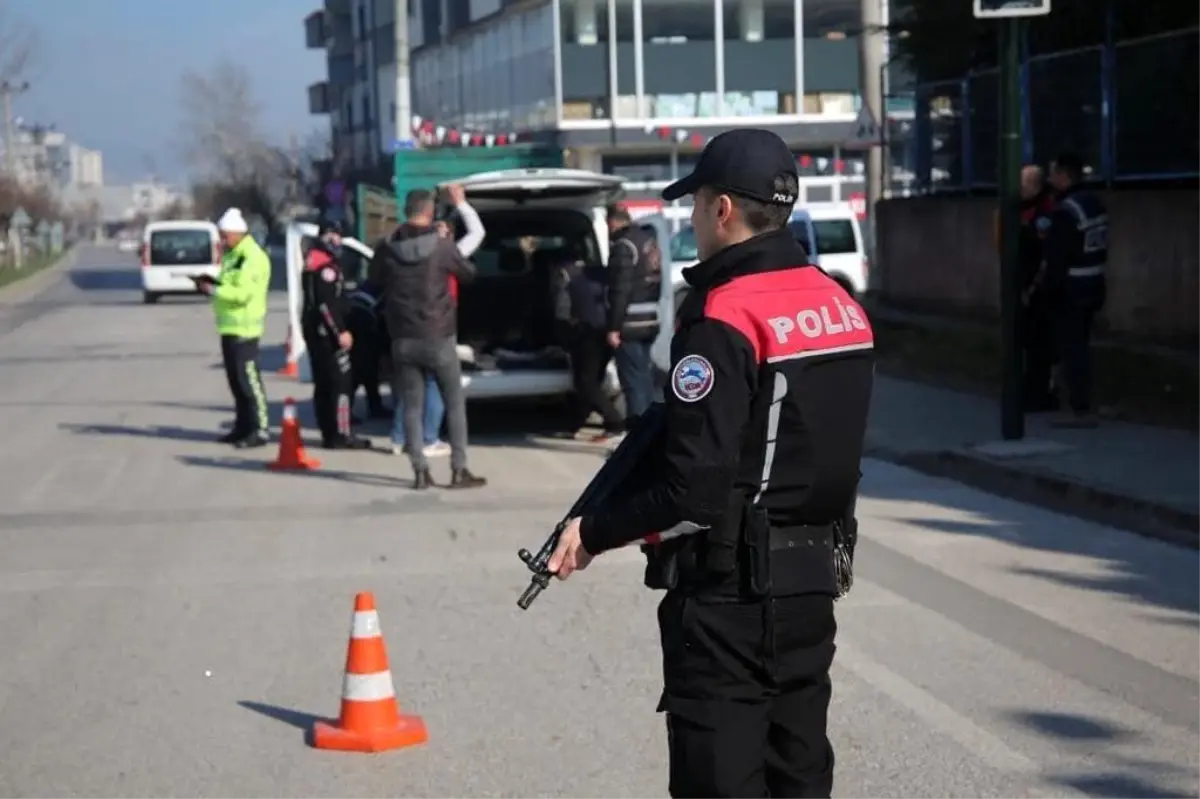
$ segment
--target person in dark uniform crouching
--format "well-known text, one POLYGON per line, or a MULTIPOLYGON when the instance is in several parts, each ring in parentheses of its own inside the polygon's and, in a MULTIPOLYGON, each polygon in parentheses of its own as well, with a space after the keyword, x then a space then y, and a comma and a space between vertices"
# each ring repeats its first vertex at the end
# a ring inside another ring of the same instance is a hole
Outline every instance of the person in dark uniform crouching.
POLYGON ((786 227, 799 188, 795 160, 786 144, 769 130, 737 129, 711 139, 691 173, 662 192, 667 201, 694 194, 692 220, 702 261, 683 272, 692 290, 681 308, 672 344, 664 439, 645 484, 593 514, 568 521, 548 568, 564 580, 599 554, 647 536, 647 585, 667 590, 659 608, 665 686, 658 710, 666 712, 670 761, 669 790, 673 797, 829 797, 833 788, 834 754, 826 733, 835 633, 834 599, 849 590, 856 529, 855 504, 873 375, 873 335, 864 311, 836 282, 814 265, 786 227))
POLYGON ((1069 412, 1054 424, 1067 427, 1093 427, 1096 423, 1092 405, 1092 382, 1090 342, 1094 317, 1103 307, 1106 297, 1106 268, 1108 257, 1108 215, 1103 202, 1097 194, 1080 185, 1084 175, 1083 161, 1076 154, 1064 153, 1051 164, 1050 181, 1058 193, 1058 203, 1050 218, 1044 249, 1047 299, 1054 317, 1060 368, 1067 393, 1069 412))
POLYGON ((351 333, 352 343, 350 354, 352 375, 351 406, 361 387, 365 394, 369 417, 377 419, 391 418, 392 412, 384 406, 380 390, 380 364, 386 350, 390 350, 390 344, 380 311, 382 300, 382 289, 365 280, 355 290, 345 294, 346 306, 345 315, 347 330, 351 333))
POLYGON ((369 441, 353 436, 351 429, 351 402, 352 380, 350 355, 353 339, 346 327, 343 292, 343 277, 336 258, 336 249, 341 243, 340 231, 335 224, 323 223, 316 241, 307 242, 302 280, 303 303, 301 313, 301 327, 312 365, 314 410, 324 447, 331 449, 366 449, 370 447, 369 441))

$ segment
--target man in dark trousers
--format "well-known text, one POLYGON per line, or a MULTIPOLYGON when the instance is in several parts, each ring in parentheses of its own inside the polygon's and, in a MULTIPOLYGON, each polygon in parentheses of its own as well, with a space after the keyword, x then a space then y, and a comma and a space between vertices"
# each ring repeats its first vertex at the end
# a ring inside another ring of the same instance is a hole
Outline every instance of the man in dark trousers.
POLYGON ((1042 169, 1035 165, 1027 165, 1022 169, 1020 214, 1019 259, 1024 282, 1023 301, 1024 386, 1023 397, 1025 411, 1030 412, 1056 410, 1059 402, 1051 390, 1051 373, 1054 360, 1054 335, 1053 320, 1043 285, 1043 241, 1049 228, 1055 201, 1046 186, 1042 169))
MULTIPOLYGON (((451 450, 450 488, 476 488, 487 484, 485 479, 472 473, 467 466, 467 419, 457 347, 457 305, 451 293, 451 277, 464 284, 474 278, 475 266, 462 255, 453 239, 440 235, 435 224, 435 195, 426 189, 409 191, 404 204, 405 221, 386 239, 379 243, 372 261, 370 280, 384 286, 387 324, 392 340, 393 391, 403 403, 405 436, 414 473, 414 488, 420 490, 435 486, 422 445, 426 373, 433 373, 445 403, 451 450)), ((448 186, 447 193, 453 206, 465 205, 465 193, 461 186, 448 186)))
POLYGON ((305 241, 304 268, 301 277, 302 294, 301 326, 312 369, 314 410, 324 447, 330 449, 370 449, 370 441, 353 436, 351 428, 351 402, 353 385, 350 356, 353 338, 346 326, 343 292, 343 277, 336 256, 341 240, 340 228, 334 223, 324 222, 317 239, 305 241))
POLYGON ((1051 217, 1045 243, 1045 284, 1049 303, 1054 316, 1060 366, 1068 396, 1069 412, 1055 424, 1070 427, 1093 427, 1096 423, 1092 406, 1092 384, 1090 342, 1094 317, 1103 307, 1106 297, 1105 273, 1108 257, 1108 223, 1107 210, 1099 196, 1082 186, 1084 166, 1080 157, 1073 153, 1063 153, 1051 164, 1050 182, 1058 193, 1056 208, 1051 217))
POLYGON ((356 289, 345 296, 346 304, 345 316, 347 328, 352 337, 351 359, 352 379, 351 399, 352 405, 360 387, 365 391, 369 417, 374 418, 391 418, 391 413, 384 405, 380 391, 380 362, 391 343, 382 319, 382 296, 380 288, 365 279, 356 289))
POLYGON ((615 352, 618 376, 625 396, 627 421, 632 423, 646 411, 654 400, 654 383, 651 354, 651 346, 659 331, 658 310, 661 282, 662 260, 657 238, 633 224, 629 212, 620 206, 609 206, 606 219, 610 233, 608 276, 610 282, 607 340, 615 352))
POLYGON ((646 584, 666 591, 658 612, 663 654, 664 690, 658 707, 667 716, 670 794, 675 797, 830 797, 835 757, 826 731, 836 630, 834 599, 849 590, 851 559, 856 538, 855 505, 874 372, 873 335, 864 309, 810 260, 787 226, 799 190, 795 158, 784 141, 768 130, 740 128, 710 140, 691 174, 663 190, 664 201, 694 194, 692 220, 702 261, 683 272, 691 289, 672 340, 663 439, 641 484, 565 527, 548 567, 562 580, 588 565, 595 555, 652 535, 646 584))
POLYGON ((624 421, 605 389, 604 383, 608 365, 614 354, 607 337, 607 277, 605 268, 599 264, 588 264, 580 258, 575 258, 558 267, 552 279, 556 287, 555 315, 563 342, 569 353, 577 406, 576 423, 570 432, 578 433, 594 410, 601 415, 603 428, 600 433, 589 438, 592 443, 603 443, 624 431, 624 421))

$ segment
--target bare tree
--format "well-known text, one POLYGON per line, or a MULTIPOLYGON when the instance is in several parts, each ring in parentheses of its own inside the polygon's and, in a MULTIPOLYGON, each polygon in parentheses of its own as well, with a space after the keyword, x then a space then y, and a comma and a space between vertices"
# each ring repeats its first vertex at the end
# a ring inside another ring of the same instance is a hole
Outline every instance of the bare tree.
POLYGON ((37 56, 41 49, 40 37, 36 29, 9 13, 5 5, 0 5, 0 82, 14 83, 23 80, 29 79, 37 63, 37 56))

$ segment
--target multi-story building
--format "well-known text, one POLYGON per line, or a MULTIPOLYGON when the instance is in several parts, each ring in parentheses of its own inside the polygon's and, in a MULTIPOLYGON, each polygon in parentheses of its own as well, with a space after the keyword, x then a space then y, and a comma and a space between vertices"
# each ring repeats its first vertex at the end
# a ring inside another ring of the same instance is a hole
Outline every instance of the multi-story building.
MULTIPOLYGON (((411 56, 412 114, 446 131, 499 135, 516 132, 521 140, 547 142, 564 148, 572 165, 624 175, 647 193, 661 187, 676 173, 686 172, 706 139, 730 127, 754 125, 773 129, 793 146, 804 177, 806 201, 838 199, 859 188, 863 167, 860 149, 878 135, 860 114, 861 0, 410 0, 408 33, 411 56)), ((328 113, 340 151, 359 166, 392 150, 399 140, 411 139, 411 120, 395 120, 395 0, 326 0, 326 9, 307 18, 308 44, 327 47, 330 80, 310 89, 313 112, 328 113)))
POLYGON ((15 127, 12 138, 13 154, 11 161, 6 157, 2 159, 3 166, 10 170, 17 180, 26 185, 44 185, 57 189, 63 189, 72 186, 98 186, 103 184, 103 167, 102 154, 70 142, 64 133, 44 126, 18 124, 15 127))
POLYGON ((100 186, 104 185, 103 172, 103 157, 100 151, 86 148, 76 144, 71 144, 67 150, 68 172, 68 185, 84 186, 100 186))

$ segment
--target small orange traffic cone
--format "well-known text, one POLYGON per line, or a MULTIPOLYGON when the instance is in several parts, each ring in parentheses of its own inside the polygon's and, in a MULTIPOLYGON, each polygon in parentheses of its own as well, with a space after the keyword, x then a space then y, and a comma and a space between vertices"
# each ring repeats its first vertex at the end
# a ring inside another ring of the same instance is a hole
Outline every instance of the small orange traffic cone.
POLYGON ((428 740, 427 729, 421 716, 400 714, 374 600, 371 592, 357 593, 346 663, 340 717, 338 723, 316 722, 313 731, 313 745, 320 749, 365 752, 380 752, 422 744, 428 740))
POLYGON ((284 414, 281 426, 280 445, 276 460, 267 464, 268 468, 275 470, 311 470, 320 467, 320 461, 307 455, 296 415, 294 399, 288 397, 284 403, 284 414))
POLYGON ((297 361, 293 358, 292 337, 292 332, 290 324, 289 324, 285 340, 284 348, 285 352, 285 364, 276 371, 278 375, 286 377, 298 377, 298 368, 297 361))

